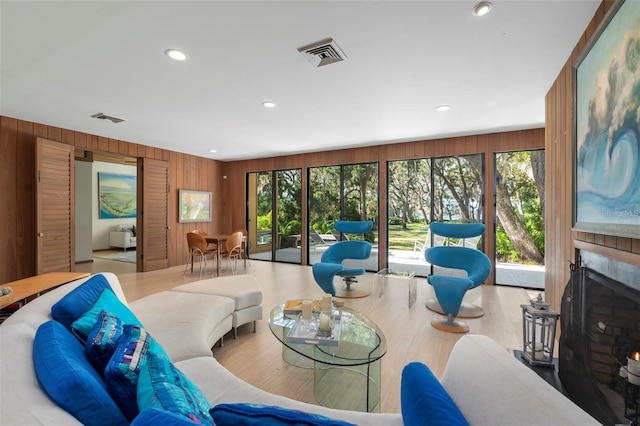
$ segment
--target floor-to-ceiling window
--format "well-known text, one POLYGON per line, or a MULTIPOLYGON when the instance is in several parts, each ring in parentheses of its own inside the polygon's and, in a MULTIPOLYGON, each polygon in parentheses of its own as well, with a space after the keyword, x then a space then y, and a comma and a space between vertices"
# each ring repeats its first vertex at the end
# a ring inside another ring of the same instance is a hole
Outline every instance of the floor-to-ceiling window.
POLYGON ((495 154, 496 232, 495 262, 496 268, 495 284, 544 289, 544 247, 545 241, 544 218, 544 197, 545 153, 541 150, 534 151, 516 151, 495 154))
POLYGON ((370 271, 376 271, 378 267, 377 245, 378 233, 378 163, 373 163, 338 166, 316 167, 309 169, 309 205, 308 209, 309 225, 309 265, 318 262, 325 249, 335 242, 345 238, 365 239, 374 245, 371 256, 366 262, 351 262, 362 264, 370 271), (373 230, 365 235, 341 235, 333 226, 334 220, 371 220, 374 224, 373 230))
POLYGON ((428 247, 445 244, 463 244, 468 247, 482 249, 482 242, 480 238, 461 241, 455 240, 447 241, 429 232, 429 225, 432 221, 453 222, 483 222, 483 186, 484 166, 483 155, 458 156, 424 159, 414 159, 388 162, 388 266, 393 269, 405 269, 415 271, 420 277, 430 274, 430 266, 424 259, 424 252, 428 247))
POLYGON ((249 257, 253 259, 270 260, 293 263, 301 263, 301 213, 302 209, 301 170, 297 169, 251 173, 247 174, 247 184, 248 192, 247 196, 248 222, 247 227, 250 241, 254 243, 250 246, 249 257))

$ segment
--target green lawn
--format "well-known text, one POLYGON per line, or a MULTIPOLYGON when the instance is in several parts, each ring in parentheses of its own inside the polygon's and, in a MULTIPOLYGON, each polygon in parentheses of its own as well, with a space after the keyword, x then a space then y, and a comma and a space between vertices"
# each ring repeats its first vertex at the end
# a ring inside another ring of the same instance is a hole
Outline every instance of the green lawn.
POLYGON ((424 243, 428 230, 428 226, 423 223, 411 223, 407 225, 407 229, 403 230, 401 225, 389 225, 389 249, 396 250, 413 250, 414 246, 414 241, 417 240, 424 243))

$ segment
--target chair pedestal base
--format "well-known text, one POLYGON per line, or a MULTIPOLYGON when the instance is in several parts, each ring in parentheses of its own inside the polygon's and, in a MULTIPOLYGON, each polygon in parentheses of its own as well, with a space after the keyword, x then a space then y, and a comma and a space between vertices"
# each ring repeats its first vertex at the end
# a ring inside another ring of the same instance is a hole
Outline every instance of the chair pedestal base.
MULTIPOLYGON (((466 302, 462 302, 457 317, 462 318, 476 318, 484 316, 484 310, 480 307, 474 304, 466 302)), ((445 314, 437 300, 434 298, 428 299, 425 305, 428 309, 441 314, 445 314)))
POLYGON ((448 318, 446 319, 431 319, 431 325, 435 328, 442 331, 452 333, 465 333, 470 330, 469 326, 463 322, 457 321, 448 318))
POLYGON ((367 289, 357 288, 352 287, 353 283, 358 282, 352 277, 345 277, 344 280, 346 286, 341 289, 336 289, 335 296, 342 298, 362 298, 370 295, 371 291, 367 289))

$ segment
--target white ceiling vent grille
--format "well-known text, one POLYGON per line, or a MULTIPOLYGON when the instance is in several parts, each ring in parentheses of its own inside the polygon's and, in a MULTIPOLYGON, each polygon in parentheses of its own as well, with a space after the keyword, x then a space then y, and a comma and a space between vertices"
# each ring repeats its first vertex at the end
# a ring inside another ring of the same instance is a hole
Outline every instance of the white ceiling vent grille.
POLYGON ((93 115, 90 117, 102 120, 106 120, 110 121, 115 124, 121 123, 122 122, 126 120, 124 119, 106 115, 102 113, 98 113, 93 115))
POLYGON ((312 64, 318 67, 342 61, 348 58, 346 56, 332 39, 328 38, 306 46, 298 48, 298 51, 304 55, 312 64))

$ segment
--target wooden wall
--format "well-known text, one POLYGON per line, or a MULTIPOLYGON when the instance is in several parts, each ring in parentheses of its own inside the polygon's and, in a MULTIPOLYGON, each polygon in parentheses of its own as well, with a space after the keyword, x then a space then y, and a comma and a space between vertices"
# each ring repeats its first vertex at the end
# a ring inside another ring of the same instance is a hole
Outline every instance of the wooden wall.
POLYGON ((554 309, 559 310, 563 290, 570 276, 568 265, 569 261, 576 262, 576 248, 586 250, 632 264, 640 264, 640 240, 592 233, 572 231, 573 181, 573 144, 574 134, 572 110, 573 64, 613 3, 610 0, 602 3, 546 96, 546 192, 555 196, 548 196, 546 202, 546 271, 545 280, 546 298, 554 309))
POLYGON ((6 117, 0 117, 0 195, 2 206, 0 210, 0 284, 35 275, 36 232, 35 227, 35 139, 41 137, 64 143, 88 150, 168 161, 170 165, 169 223, 171 227, 169 234, 169 262, 171 266, 183 264, 187 261, 185 232, 197 227, 210 233, 227 232, 222 226, 223 207, 222 196, 221 163, 217 161, 128 142, 6 117), (182 224, 177 222, 177 201, 179 189, 205 190, 213 192, 213 219, 212 223, 182 224))
MULTIPOLYGON (((311 167, 346 164, 378 162, 381 182, 379 196, 380 203, 379 232, 382 236, 386 235, 387 214, 386 173, 386 162, 394 160, 476 154, 485 154, 485 175, 490 177, 485 183, 485 222, 488 229, 494 229, 494 189, 493 180, 494 170, 493 153, 514 150, 527 150, 542 149, 544 145, 544 129, 528 130, 402 143, 303 154, 223 163, 224 187, 224 199, 229 215, 225 216, 225 228, 244 228, 246 221, 246 173, 253 172, 302 168, 303 188, 302 200, 307 200, 307 169, 311 167)), ((385 267, 387 249, 386 239, 382 238, 378 243, 380 268, 385 267)), ((488 232, 485 244, 485 252, 493 259, 494 232, 488 232)), ((303 204, 302 221, 306 227, 307 219, 307 206, 303 204)), ((307 234, 303 229, 302 235, 304 248, 307 234)), ((307 253, 303 253, 303 264, 307 263, 307 253)), ((492 275, 487 282, 494 282, 492 275)))

